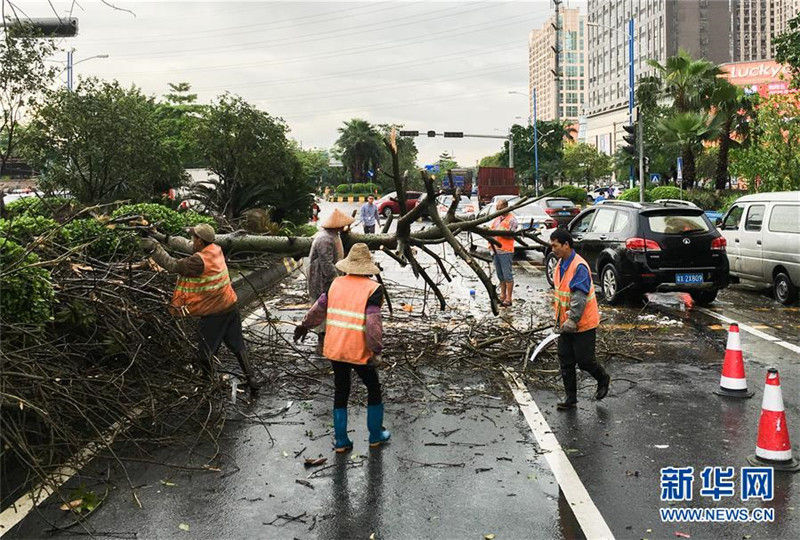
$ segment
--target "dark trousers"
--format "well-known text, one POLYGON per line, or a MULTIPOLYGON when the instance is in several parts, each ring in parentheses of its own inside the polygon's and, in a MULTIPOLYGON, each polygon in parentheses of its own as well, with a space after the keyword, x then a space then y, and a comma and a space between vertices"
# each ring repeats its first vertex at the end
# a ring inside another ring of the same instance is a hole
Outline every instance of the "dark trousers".
POLYGON ((560 334, 558 340, 558 354, 561 373, 566 394, 568 400, 573 400, 577 398, 577 385, 576 366, 590 374, 599 382, 607 375, 604 368, 598 364, 595 357, 596 337, 596 328, 585 332, 560 334))
POLYGON ((382 403, 381 390, 377 372, 374 366, 367 364, 362 365, 352 364, 345 362, 331 361, 334 374, 334 383, 335 387, 334 396, 334 408, 342 408, 347 407, 351 386, 351 370, 355 371, 361 379, 367 388, 368 396, 367 401, 369 405, 378 405, 382 403))
POLYGON ((212 356, 216 354, 223 342, 235 355, 245 375, 250 380, 253 376, 253 371, 246 354, 246 348, 242 332, 242 324, 238 307, 226 312, 204 316, 199 319, 198 326, 200 349, 200 359, 202 368, 212 372, 212 356))
POLYGON ((375 229, 376 225, 368 225, 364 224, 363 227, 365 235, 366 234, 370 234, 375 233, 375 229))

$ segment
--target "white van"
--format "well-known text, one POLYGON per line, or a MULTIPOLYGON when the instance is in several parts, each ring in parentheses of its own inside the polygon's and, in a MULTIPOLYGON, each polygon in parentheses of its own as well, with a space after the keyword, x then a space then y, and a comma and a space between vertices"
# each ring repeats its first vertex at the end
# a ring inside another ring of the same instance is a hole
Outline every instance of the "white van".
POLYGON ((765 193, 743 196, 730 208, 719 224, 719 228, 727 243, 727 252, 731 275, 738 279, 760 285, 772 287, 776 299, 783 304, 790 304, 797 300, 800 283, 800 191, 765 193))

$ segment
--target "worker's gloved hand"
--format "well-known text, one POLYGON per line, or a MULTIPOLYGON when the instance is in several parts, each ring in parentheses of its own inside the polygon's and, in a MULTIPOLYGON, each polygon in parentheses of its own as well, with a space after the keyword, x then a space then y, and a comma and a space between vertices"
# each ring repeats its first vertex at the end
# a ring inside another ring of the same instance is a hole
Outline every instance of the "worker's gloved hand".
POLYGON ((293 338, 295 343, 304 341, 310 329, 301 325, 298 325, 294 330, 293 338))
POLYGON ((145 237, 140 239, 140 246, 146 254, 150 254, 157 249, 159 245, 158 241, 151 237, 145 237))
POLYGON ((573 320, 569 319, 562 324, 560 329, 560 333, 573 333, 577 332, 577 324, 573 320))

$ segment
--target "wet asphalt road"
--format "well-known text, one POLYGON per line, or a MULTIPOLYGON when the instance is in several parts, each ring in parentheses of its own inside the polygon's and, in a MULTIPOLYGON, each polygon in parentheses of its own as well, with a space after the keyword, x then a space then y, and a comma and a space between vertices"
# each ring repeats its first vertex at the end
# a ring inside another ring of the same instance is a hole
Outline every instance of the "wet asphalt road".
MULTIPOLYGON (((489 533, 499 538, 574 538, 583 535, 509 393, 468 400, 460 410, 449 410, 435 400, 409 403, 395 402, 387 395, 387 425, 393 432, 392 444, 375 452, 367 449, 364 408, 351 405, 351 437, 357 445, 353 454, 338 457, 329 450, 330 406, 327 396, 293 404, 268 427, 275 446, 262 425, 245 422, 229 422, 221 451, 227 457, 220 472, 180 471, 146 463, 130 463, 128 472, 143 505, 138 509, 123 478, 116 478, 117 487, 90 522, 100 536, 152 538, 169 537, 369 538, 373 532, 376 538, 480 538, 489 533), (329 468, 317 473, 302 468, 303 457, 327 456, 329 468), (313 489, 297 483, 297 479, 310 481, 313 489), (188 533, 177 528, 183 522, 191 527, 188 533)), ((595 388, 592 379, 580 378, 580 408, 568 414, 554 410, 559 394, 531 386, 530 391, 604 519, 618 538, 675 538, 676 531, 697 538, 800 538, 800 475, 775 473, 775 500, 760 505, 776 509, 776 520, 770 524, 663 524, 659 518, 659 469, 666 466, 734 466, 738 469, 754 451, 765 371, 770 365, 779 368, 789 427, 797 450, 800 439, 800 358, 796 353, 742 331, 741 336, 752 399, 736 401, 715 396, 728 326, 702 312, 681 313, 630 304, 618 307, 601 306, 604 318, 603 334, 631 357, 614 357, 606 364, 614 379, 609 397, 600 404, 589 399, 595 388)), ((724 291, 710 309, 794 344, 800 343, 800 313, 797 307, 784 308, 765 295, 739 286, 724 291)), ((547 284, 536 253, 516 264, 516 296, 545 312, 547 284)), ((62 517, 51 499, 6 536, 13 538, 39 537, 62 517)), ((69 484, 100 485, 110 462, 97 460, 69 484)), ((690 507, 754 507, 735 498, 715 502, 699 496, 698 477, 690 507)), ((266 414, 279 410, 287 403, 278 396, 262 396, 252 410, 266 414)), ((186 459, 174 450, 162 449, 152 460, 175 463, 186 459)), ((461 300, 471 281, 449 287, 447 294, 461 300)), ((408 273, 396 269, 387 276, 391 283, 409 281, 408 273)), ((364 390, 355 383, 351 403, 364 402, 364 390)), ((473 387, 486 382, 464 376, 463 385, 473 387)))

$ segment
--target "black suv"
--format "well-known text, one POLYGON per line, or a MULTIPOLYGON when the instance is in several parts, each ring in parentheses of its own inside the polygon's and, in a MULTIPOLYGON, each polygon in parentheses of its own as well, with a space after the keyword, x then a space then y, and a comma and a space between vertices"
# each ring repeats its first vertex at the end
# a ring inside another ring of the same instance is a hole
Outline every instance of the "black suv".
MULTIPOLYGON (((638 203, 622 201, 605 201, 584 211, 567 225, 575 240, 575 249, 590 265, 598 289, 609 303, 617 304, 629 293, 660 291, 674 291, 689 292, 697 304, 706 305, 714 300, 719 290, 729 284, 729 271, 725 239, 699 208, 668 203, 638 203)), ((557 258, 548 248, 545 253, 546 276, 551 286, 557 258)))

